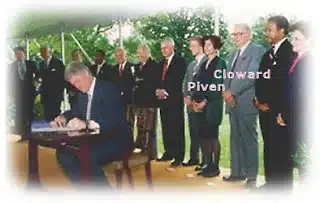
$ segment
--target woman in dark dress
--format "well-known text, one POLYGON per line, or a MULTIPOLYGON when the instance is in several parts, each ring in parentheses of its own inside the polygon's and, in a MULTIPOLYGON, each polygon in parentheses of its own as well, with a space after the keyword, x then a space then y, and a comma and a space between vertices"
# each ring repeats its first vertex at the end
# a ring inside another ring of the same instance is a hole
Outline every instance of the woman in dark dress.
POLYGON ((200 128, 200 141, 203 146, 204 152, 207 158, 204 165, 198 175, 205 177, 214 177, 220 174, 219 164, 220 154, 220 145, 218 137, 219 133, 219 127, 222 121, 223 109, 223 102, 222 93, 223 89, 219 89, 223 83, 223 78, 214 78, 214 71, 226 69, 226 62, 216 54, 222 46, 221 38, 217 36, 204 36, 204 47, 205 53, 208 57, 207 61, 203 63, 197 76, 195 81, 203 86, 208 85, 213 87, 215 85, 216 89, 203 89, 199 91, 195 91, 192 96, 193 102, 193 109, 197 112, 202 112, 201 120, 199 124, 200 128))

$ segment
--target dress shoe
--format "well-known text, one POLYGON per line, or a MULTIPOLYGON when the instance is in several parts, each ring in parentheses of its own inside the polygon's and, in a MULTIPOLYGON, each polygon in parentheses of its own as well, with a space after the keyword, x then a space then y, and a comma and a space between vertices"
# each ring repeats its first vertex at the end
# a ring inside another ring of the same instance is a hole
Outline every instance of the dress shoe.
POLYGON ((166 161, 170 161, 174 158, 166 154, 165 154, 160 158, 158 158, 155 160, 165 162, 166 161))
POLYGON ((219 176, 220 172, 220 171, 219 167, 212 165, 211 166, 209 165, 205 167, 204 167, 202 171, 197 173, 198 176, 207 177, 214 177, 219 176))
POLYGON ((232 176, 226 176, 228 177, 224 176, 223 179, 223 181, 232 182, 241 181, 246 180, 246 177, 242 176, 234 176, 230 175, 232 176))
POLYGON ((181 165, 182 163, 182 161, 173 161, 170 165, 169 167, 174 168, 175 168, 181 165))
POLYGON ((199 160, 194 159, 190 159, 187 163, 182 163, 182 165, 186 167, 190 166, 194 166, 199 164, 199 160))
POLYGON ((21 143, 28 141, 28 139, 23 137, 21 139, 16 142, 21 143))
POLYGON ((252 190, 257 189, 256 183, 256 179, 248 179, 244 185, 244 188, 247 189, 252 190))
POLYGON ((207 164, 201 163, 199 165, 195 167, 195 171, 202 171, 203 169, 206 165, 207 164))

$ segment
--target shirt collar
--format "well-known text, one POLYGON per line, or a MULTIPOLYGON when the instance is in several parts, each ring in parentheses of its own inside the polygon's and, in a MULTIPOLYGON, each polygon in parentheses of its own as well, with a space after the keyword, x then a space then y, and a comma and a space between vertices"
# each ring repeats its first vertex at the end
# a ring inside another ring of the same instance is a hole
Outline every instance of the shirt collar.
POLYGON ((202 54, 197 55, 195 58, 197 64, 199 64, 205 55, 205 54, 202 53, 202 54))
POLYGON ((169 63, 170 64, 173 57, 175 53, 174 52, 167 58, 168 63, 167 63, 169 67, 169 63))
POLYGON ((240 48, 240 55, 241 55, 250 43, 251 41, 250 40, 240 48))
MULTIPOLYGON (((121 64, 123 65, 122 68, 124 68, 127 62, 128 61, 125 61, 121 64)), ((120 65, 119 63, 119 69, 120 67, 121 63, 120 65)))
POLYGON ((47 65, 49 65, 51 61, 52 57, 53 56, 49 56, 49 58, 47 60, 47 65))
POLYGON ((93 80, 89 89, 87 93, 88 95, 92 96, 94 91, 96 80, 95 76, 94 78, 93 76, 93 80))
POLYGON ((101 62, 102 63, 97 65, 98 67, 102 67, 105 63, 107 61, 104 60, 101 62))
POLYGON ((275 44, 274 45, 274 54, 276 54, 278 50, 281 45, 287 38, 284 38, 275 44))

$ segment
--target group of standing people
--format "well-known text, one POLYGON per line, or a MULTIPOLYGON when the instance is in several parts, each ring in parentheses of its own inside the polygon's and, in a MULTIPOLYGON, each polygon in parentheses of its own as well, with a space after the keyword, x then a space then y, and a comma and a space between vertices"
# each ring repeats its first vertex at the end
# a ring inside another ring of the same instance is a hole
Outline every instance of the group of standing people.
MULTIPOLYGON (((200 177, 217 177, 220 173, 219 163, 220 157, 219 126, 221 125, 224 111, 229 115, 230 127, 230 155, 231 171, 230 176, 223 177, 223 181, 233 181, 246 180, 245 187, 255 188, 258 171, 258 147, 257 118, 259 118, 264 144, 264 162, 266 182, 265 188, 285 188, 292 186, 293 173, 292 154, 297 150, 298 142, 304 140, 300 137, 303 133, 298 117, 304 84, 301 79, 304 72, 303 67, 309 55, 310 35, 305 24, 300 22, 292 26, 292 37, 291 44, 287 38, 290 29, 288 20, 281 15, 268 18, 265 35, 272 48, 266 51, 263 47, 251 41, 252 35, 250 27, 246 24, 236 24, 233 29, 231 35, 237 48, 230 56, 228 63, 217 54, 223 45, 222 39, 217 35, 203 36, 193 36, 189 38, 191 54, 195 57, 189 65, 175 50, 175 41, 171 38, 162 39, 160 48, 164 58, 159 62, 152 59, 149 47, 145 44, 139 45, 137 49, 139 64, 133 64, 127 61, 125 51, 122 47, 115 50, 116 65, 107 64, 104 50, 96 50, 95 64, 89 67, 90 73, 94 78, 112 83, 119 88, 124 105, 124 117, 129 126, 131 135, 133 137, 135 118, 137 118, 138 134, 136 144, 143 145, 146 135, 152 137, 154 149, 153 158, 156 158, 156 141, 155 134, 157 111, 160 108, 164 153, 157 161, 172 161, 168 169, 173 170, 179 166, 194 166, 200 177), (253 72, 270 70, 272 79, 260 78, 231 78, 213 77, 216 70, 231 72, 253 72), (191 144, 190 149, 190 160, 183 164, 185 150, 184 109, 185 105, 187 109, 191 144), (226 89, 222 91, 198 90, 189 88, 190 81, 204 85, 223 84, 226 89)), ((73 80, 65 81, 65 64, 51 55, 49 46, 44 46, 39 49, 43 59, 38 70, 32 61, 25 60, 23 48, 19 47, 15 49, 16 61, 10 65, 10 77, 15 91, 10 91, 10 96, 17 106, 16 126, 17 134, 22 134, 22 140, 27 140, 33 115, 35 88, 36 84, 41 83, 40 94, 44 109, 44 116, 47 121, 54 121, 61 113, 60 107, 63 96, 64 88, 68 90, 71 107, 77 103, 77 95, 80 91, 73 80)), ((71 63, 82 63, 82 55, 80 50, 73 50, 71 63)), ((87 81, 93 81, 89 76, 87 81)))

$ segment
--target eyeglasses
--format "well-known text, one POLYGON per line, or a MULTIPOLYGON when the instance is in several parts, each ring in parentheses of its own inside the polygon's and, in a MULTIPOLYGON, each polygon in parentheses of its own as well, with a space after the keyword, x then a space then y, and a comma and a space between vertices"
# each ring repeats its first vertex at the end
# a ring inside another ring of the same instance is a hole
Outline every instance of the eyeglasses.
POLYGON ((236 33, 231 33, 231 36, 234 37, 241 36, 245 34, 245 32, 238 32, 236 33))

